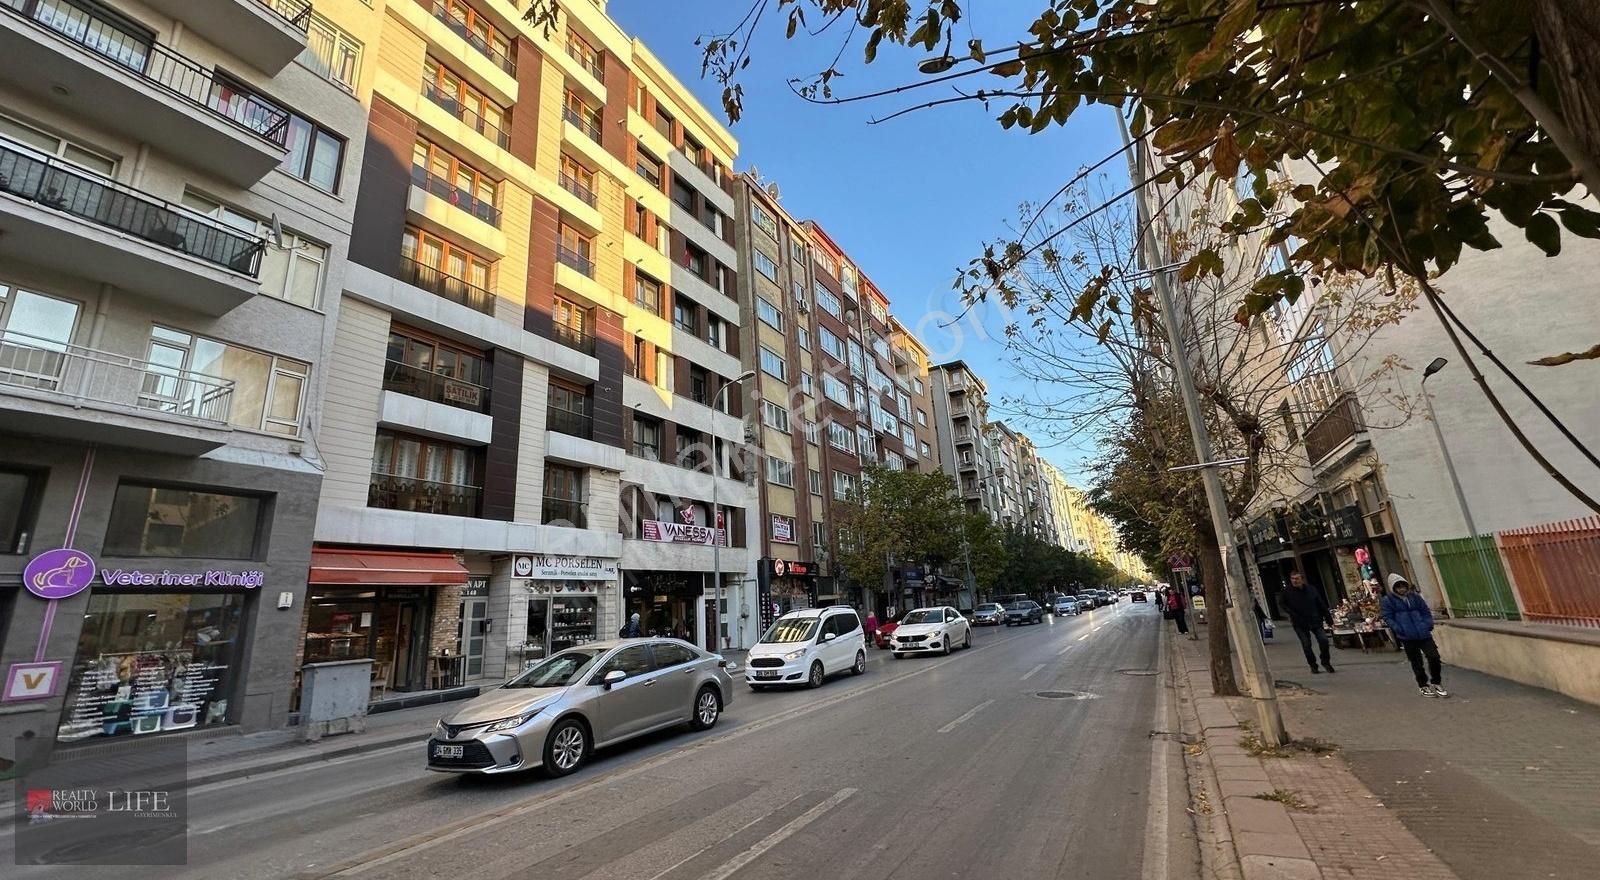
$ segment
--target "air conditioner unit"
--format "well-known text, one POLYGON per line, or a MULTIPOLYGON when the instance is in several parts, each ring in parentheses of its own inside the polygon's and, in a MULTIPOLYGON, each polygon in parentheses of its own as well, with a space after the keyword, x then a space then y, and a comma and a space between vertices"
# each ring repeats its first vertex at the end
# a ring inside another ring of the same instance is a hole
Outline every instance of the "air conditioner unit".
POLYGON ((801 314, 807 314, 809 311, 809 304, 803 300, 797 301, 797 311, 801 314))

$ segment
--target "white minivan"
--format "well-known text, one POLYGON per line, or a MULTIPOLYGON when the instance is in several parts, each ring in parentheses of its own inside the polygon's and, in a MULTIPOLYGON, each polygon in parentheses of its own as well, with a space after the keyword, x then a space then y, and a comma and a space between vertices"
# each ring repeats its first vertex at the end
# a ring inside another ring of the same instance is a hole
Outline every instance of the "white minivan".
POLYGON ((858 675, 864 673, 866 666, 865 637, 862 625, 855 611, 846 605, 793 611, 777 618, 749 653, 746 668, 746 681, 752 690, 761 690, 769 686, 803 684, 809 687, 820 687, 828 675, 849 671, 858 675))

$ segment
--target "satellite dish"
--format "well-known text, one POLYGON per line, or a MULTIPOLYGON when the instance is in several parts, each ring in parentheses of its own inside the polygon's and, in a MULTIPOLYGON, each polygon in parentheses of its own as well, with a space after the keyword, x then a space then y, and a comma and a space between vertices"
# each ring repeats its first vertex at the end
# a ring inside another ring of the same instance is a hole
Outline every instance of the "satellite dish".
POLYGON ((766 191, 769 196, 776 201, 781 200, 781 192, 777 181, 767 183, 766 191))
POLYGON ((283 228, 277 214, 273 213, 270 218, 270 231, 273 245, 279 249, 284 249, 286 246, 284 242, 283 228))

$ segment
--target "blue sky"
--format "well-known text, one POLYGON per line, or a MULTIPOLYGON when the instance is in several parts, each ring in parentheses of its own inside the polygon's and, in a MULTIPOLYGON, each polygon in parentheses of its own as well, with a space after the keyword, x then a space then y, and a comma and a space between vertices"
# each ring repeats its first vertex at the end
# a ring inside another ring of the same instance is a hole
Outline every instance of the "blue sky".
MULTIPOLYGON (((982 251, 983 243, 1001 236, 1023 202, 1047 197, 1084 165, 1096 161, 1118 145, 1110 109, 1084 111, 1067 126, 1032 135, 1004 129, 976 102, 917 112, 875 126, 870 121, 907 105, 888 98, 844 106, 814 106, 792 94, 787 81, 820 71, 838 50, 842 29, 813 39, 785 40, 781 20, 763 24, 744 75, 744 118, 731 128, 740 143, 739 171, 756 166, 763 177, 779 182, 784 207, 797 217, 817 219, 891 298, 894 311, 943 360, 963 358, 989 383, 991 399, 1027 392, 1013 375, 1000 341, 1005 318, 990 308, 952 328, 938 326, 962 310, 950 286, 957 270, 982 251)), ((608 11, 626 31, 639 37, 720 118, 720 85, 698 77, 702 58, 695 37, 726 31, 748 6, 744 0, 610 0, 608 11)), ((845 75, 835 81, 836 94, 856 94, 914 81, 921 52, 885 46, 872 66, 861 63, 860 34, 838 65, 845 75)), ((1020 35, 1044 4, 969 0, 973 32, 992 48, 1020 35)), ((1046 448, 1045 455, 1081 484, 1083 449, 1046 448)), ((1049 442, 1022 417, 1003 416, 1041 443, 1049 442)), ((907 101, 915 103, 952 94, 929 91, 907 101)))

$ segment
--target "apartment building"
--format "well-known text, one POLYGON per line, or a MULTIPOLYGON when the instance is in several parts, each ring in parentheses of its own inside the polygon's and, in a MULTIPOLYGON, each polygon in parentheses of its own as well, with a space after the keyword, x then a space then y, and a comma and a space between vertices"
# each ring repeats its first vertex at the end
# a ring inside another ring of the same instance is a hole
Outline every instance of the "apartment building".
POLYGON ((0 2, 0 661, 7 683, 0 715, 0 767, 22 736, 46 745, 234 725, 248 731, 286 724, 295 680, 294 656, 324 461, 315 439, 344 270, 366 121, 335 48, 318 40, 320 20, 305 0, 65 0, 0 2))
POLYGON ((742 399, 729 384, 740 373, 731 168, 736 142, 652 54, 608 19, 601 4, 565 4, 557 28, 530 27, 510 0, 329 0, 318 8, 362 46, 367 63, 355 91, 370 111, 349 270, 343 287, 328 411, 317 438, 327 458, 300 661, 372 657, 379 695, 497 679, 562 648, 612 636, 632 613, 646 628, 719 648, 714 568, 743 577, 749 492, 727 451, 742 439, 742 399))
POLYGON ((891 343, 896 367, 895 378, 904 453, 907 465, 925 472, 936 472, 941 466, 937 425, 933 400, 932 368, 927 348, 912 332, 891 315, 891 343))
POLYGON ((962 361, 958 360, 939 365, 931 370, 932 401, 939 445, 940 466, 957 481, 959 492, 969 510, 986 512, 995 522, 1000 518, 999 489, 992 463, 988 425, 987 385, 962 361))

